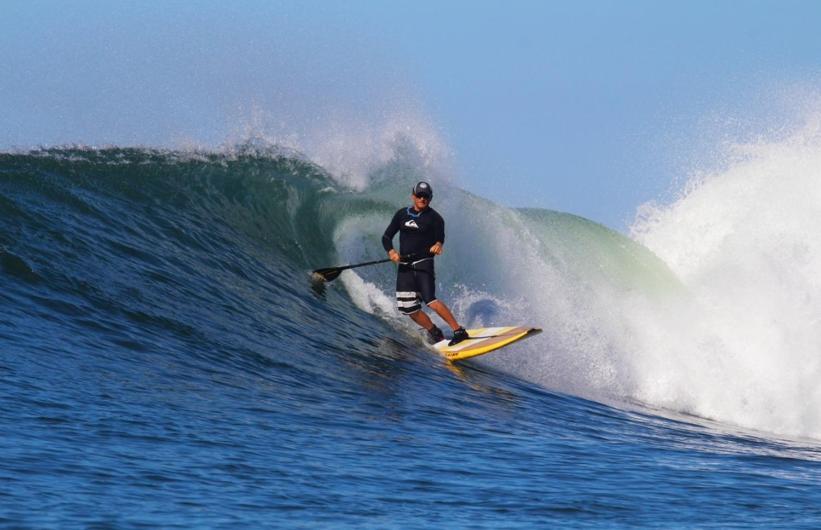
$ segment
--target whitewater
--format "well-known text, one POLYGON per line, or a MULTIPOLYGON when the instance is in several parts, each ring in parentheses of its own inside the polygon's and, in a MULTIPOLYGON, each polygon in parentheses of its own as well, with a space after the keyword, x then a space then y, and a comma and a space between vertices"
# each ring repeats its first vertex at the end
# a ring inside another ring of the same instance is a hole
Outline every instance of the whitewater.
MULTIPOLYGON (((775 144, 734 145, 729 153, 730 165, 719 172, 694 174, 676 201, 669 205, 644 204, 628 239, 597 224, 569 214, 533 209, 513 210, 447 187, 439 204, 448 211, 459 212, 449 223, 449 253, 441 260, 447 294, 472 325, 490 325, 494 322, 533 322, 548 329, 542 344, 526 345, 504 359, 482 361, 545 387, 593 399, 630 401, 780 435, 821 438, 821 398, 818 348, 821 343, 821 278, 821 247, 813 236, 816 220, 821 218, 821 146, 818 129, 810 126, 775 144)), ((350 297, 362 308, 390 313, 390 285, 383 280, 375 290, 357 280, 348 280, 350 297)), ((355 260, 364 256, 344 249, 358 247, 344 240, 346 234, 376 238, 382 229, 382 217, 338 230, 337 245, 344 260, 355 260)), ((391 188, 383 199, 402 194, 402 189, 391 188)))
POLYGON ((223 149, 184 149, 62 147, 0 153, 0 425, 1 523, 13 527, 362 527, 705 526, 817 526, 821 516, 816 485, 821 474, 821 393, 818 389, 821 291, 821 245, 812 233, 821 214, 821 132, 810 126, 776 141, 735 146, 723 167, 694 175, 675 201, 643 205, 627 236, 571 213, 507 207, 471 193, 431 162, 439 147, 402 138, 353 162, 316 149, 309 157, 287 143, 248 142, 223 149), (521 323, 544 328, 543 335, 464 365, 450 366, 423 345, 420 334, 392 306, 394 271, 389 264, 346 272, 331 286, 311 285, 308 270, 383 257, 379 238, 393 211, 407 202, 411 184, 423 178, 433 182, 436 208, 447 220, 446 250, 437 263, 437 292, 468 327, 521 323))

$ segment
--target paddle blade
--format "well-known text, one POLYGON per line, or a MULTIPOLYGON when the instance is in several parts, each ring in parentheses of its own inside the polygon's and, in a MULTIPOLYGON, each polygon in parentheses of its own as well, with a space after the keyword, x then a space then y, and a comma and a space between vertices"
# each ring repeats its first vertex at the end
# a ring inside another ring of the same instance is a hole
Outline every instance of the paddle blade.
POLYGON ((339 268, 327 268, 323 269, 317 269, 312 272, 312 280, 320 282, 329 282, 334 280, 339 276, 343 269, 339 268))

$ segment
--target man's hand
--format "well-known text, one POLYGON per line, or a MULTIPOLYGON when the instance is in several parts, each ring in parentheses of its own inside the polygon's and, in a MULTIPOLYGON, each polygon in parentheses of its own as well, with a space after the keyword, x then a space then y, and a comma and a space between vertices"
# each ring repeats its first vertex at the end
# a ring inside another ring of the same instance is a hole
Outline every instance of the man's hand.
POLYGON ((395 263, 399 263, 400 259, 400 255, 399 254, 395 249, 391 249, 388 253, 388 257, 395 263))
POLYGON ((438 242, 437 242, 430 248, 430 252, 435 255, 440 255, 443 251, 443 247, 442 243, 438 242))

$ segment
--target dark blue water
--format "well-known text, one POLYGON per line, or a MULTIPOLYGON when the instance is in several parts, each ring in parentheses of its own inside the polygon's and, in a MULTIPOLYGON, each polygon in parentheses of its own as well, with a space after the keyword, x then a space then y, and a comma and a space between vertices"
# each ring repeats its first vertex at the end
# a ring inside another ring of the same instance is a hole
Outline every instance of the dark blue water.
POLYGON ((197 155, 126 149, 74 150, 0 155, 0 526, 12 528, 320 528, 742 527, 818 527, 821 523, 821 444, 738 430, 718 423, 635 406, 606 405, 554 392, 480 364, 451 366, 389 321, 360 310, 336 283, 323 290, 311 285, 305 272, 333 260, 333 233, 342 211, 390 211, 395 205, 337 190, 321 169, 294 158, 253 153, 197 155))

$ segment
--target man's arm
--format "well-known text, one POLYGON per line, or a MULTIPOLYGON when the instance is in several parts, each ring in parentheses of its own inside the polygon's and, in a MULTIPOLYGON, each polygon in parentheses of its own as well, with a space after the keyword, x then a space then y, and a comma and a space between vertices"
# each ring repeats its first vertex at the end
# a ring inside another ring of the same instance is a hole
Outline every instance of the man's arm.
POLYGON ((399 219, 401 211, 400 209, 394 216, 392 220, 386 229, 382 237, 382 241, 383 247, 393 261, 398 262, 399 258, 399 255, 393 247, 393 238, 398 231, 400 226, 400 221, 399 219))
POLYGON ((434 228, 435 244, 430 248, 430 252, 435 255, 440 255, 443 251, 443 246, 445 239, 445 233, 444 220, 437 212, 437 216, 436 223, 433 228, 434 228))
POLYGON ((434 228, 435 238, 437 242, 443 245, 445 241, 445 223, 443 218, 437 213, 437 223, 434 228))

